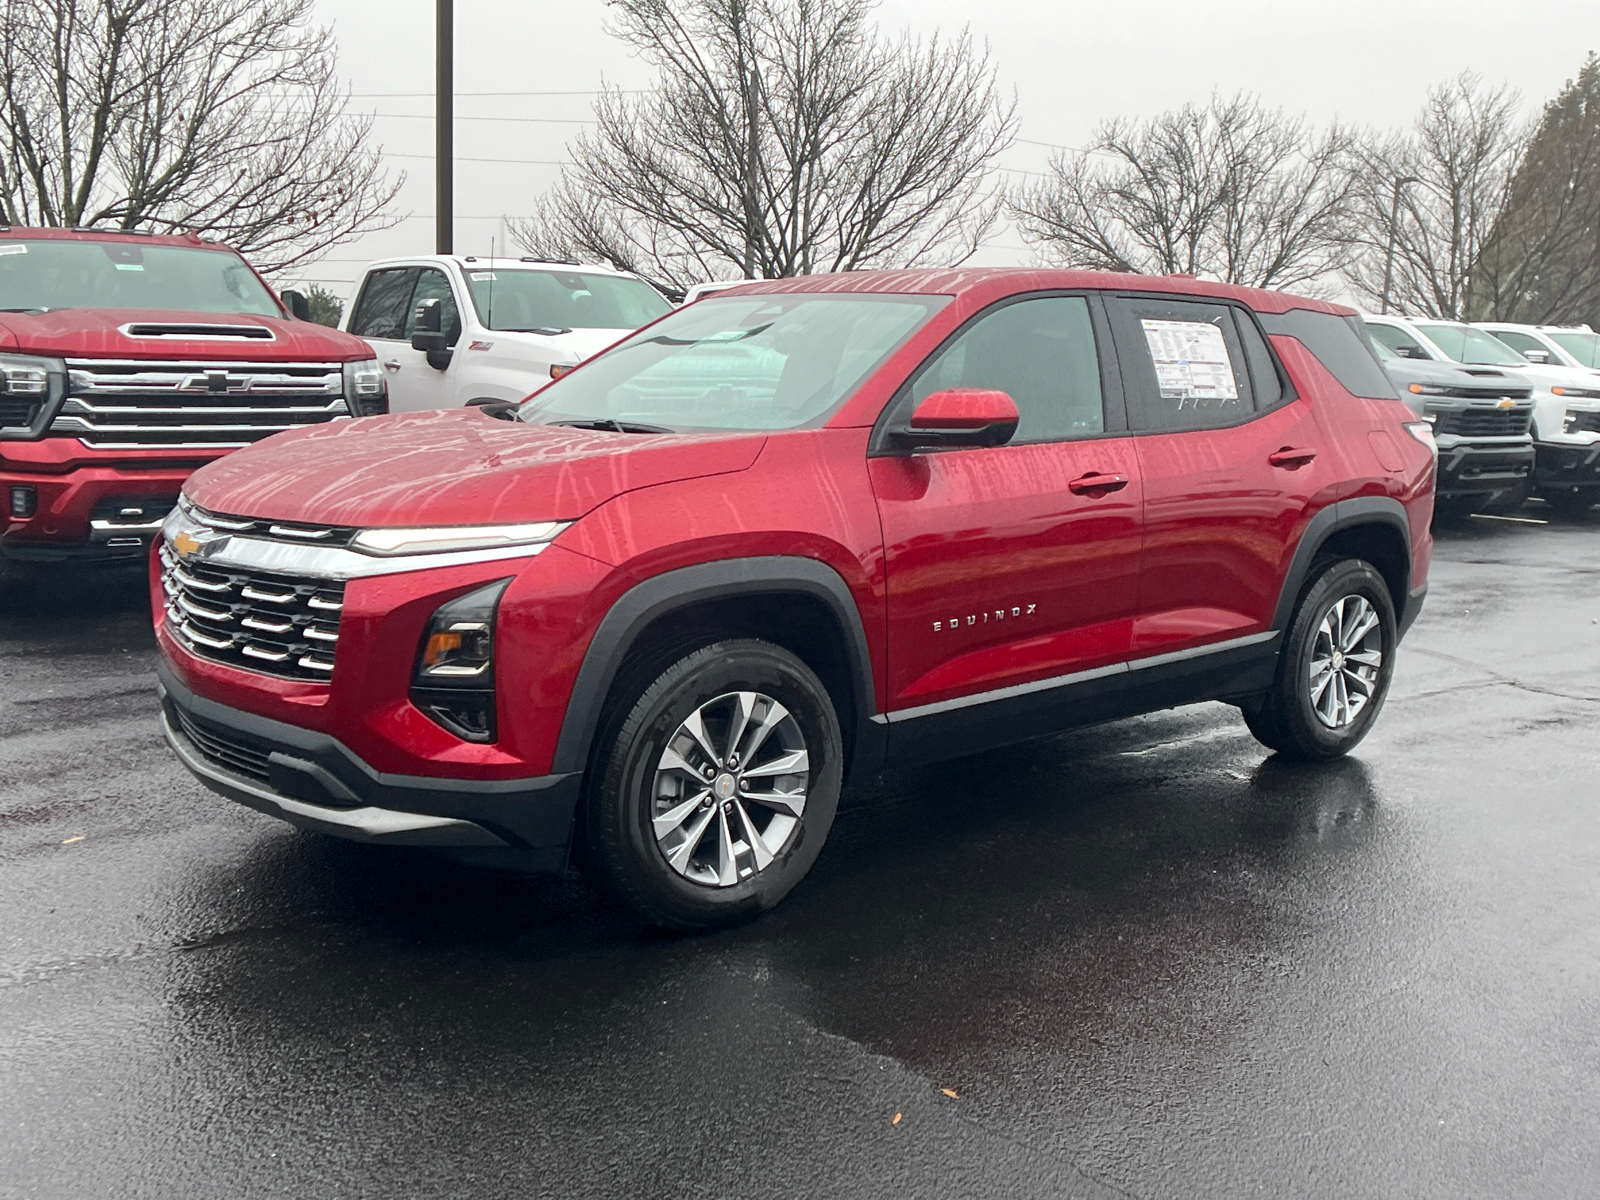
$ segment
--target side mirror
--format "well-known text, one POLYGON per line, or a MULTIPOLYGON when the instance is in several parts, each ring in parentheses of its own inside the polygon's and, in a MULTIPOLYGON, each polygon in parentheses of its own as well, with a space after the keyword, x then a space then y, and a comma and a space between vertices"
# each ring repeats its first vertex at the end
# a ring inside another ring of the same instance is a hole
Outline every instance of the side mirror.
POLYGON ((1012 398, 1003 391, 984 389, 950 389, 929 394, 916 408, 907 427, 896 432, 895 440, 906 449, 978 448, 999 446, 1008 442, 1016 432, 1021 417, 1012 398))
POLYGON ((1523 352, 1524 358, 1530 362, 1538 364, 1544 364, 1548 362, 1550 357, 1548 352, 1544 350, 1529 350, 1523 352))
POLYGON ((1415 360, 1427 360, 1428 356, 1421 347, 1413 344, 1407 344, 1396 348, 1396 353, 1403 358, 1415 360))
POLYGON ((436 297, 421 301, 416 307, 411 346, 414 350, 425 352, 428 365, 436 370, 443 371, 448 367, 453 357, 453 353, 442 330, 443 309, 441 300, 436 297))
POLYGON ((311 320, 309 300, 304 294, 297 290, 285 290, 280 293, 280 298, 288 307, 295 318, 302 321, 307 321, 311 320))

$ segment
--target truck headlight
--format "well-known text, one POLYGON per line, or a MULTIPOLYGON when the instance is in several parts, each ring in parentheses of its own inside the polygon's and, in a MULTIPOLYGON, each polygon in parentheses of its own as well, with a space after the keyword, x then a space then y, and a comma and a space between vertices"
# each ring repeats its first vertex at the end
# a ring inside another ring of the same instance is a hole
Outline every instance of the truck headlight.
POLYGON ((546 544, 558 535, 571 522, 541 522, 526 524, 409 528, 378 528, 361 531, 350 543, 352 549, 375 556, 392 556, 460 551, 508 549, 546 544))
POLYGON ((343 368, 345 397, 352 416, 369 416, 386 414, 389 409, 385 382, 379 362, 375 359, 345 363, 343 368))
POLYGON ((67 368, 63 360, 0 353, 0 435, 12 438, 33 437, 53 415, 54 411, 66 394, 67 368))
POLYGON ((496 741, 495 630, 498 603, 511 580, 507 577, 443 604, 431 617, 418 652, 410 694, 411 701, 434 722, 461 739, 481 744, 496 741))

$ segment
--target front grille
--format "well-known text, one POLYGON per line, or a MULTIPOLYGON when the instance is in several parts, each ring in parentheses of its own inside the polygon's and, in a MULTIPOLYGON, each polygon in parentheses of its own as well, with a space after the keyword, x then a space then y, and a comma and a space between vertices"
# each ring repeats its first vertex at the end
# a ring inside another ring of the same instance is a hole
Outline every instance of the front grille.
POLYGON ((28 428, 37 414, 39 402, 37 398, 18 396, 0 396, 0 428, 28 428))
POLYGON ((269 782, 269 747, 246 739, 234 731, 224 729, 195 717, 176 704, 169 703, 168 712, 175 716, 181 730, 204 758, 225 770, 264 782, 269 782))
POLYGON ((338 526, 242 517, 218 513, 203 509, 191 502, 186 510, 192 519, 205 526, 231 535, 301 545, 347 547, 360 531, 357 527, 338 526))
POLYGON ((1600 432, 1600 410, 1591 412, 1575 412, 1574 421, 1570 431, 1574 433, 1585 432, 1600 432))
POLYGON ((180 561, 169 544, 163 543, 160 552, 168 628, 192 653, 210 660, 287 679, 327 681, 332 674, 344 594, 343 582, 303 578, 277 573, 180 561))
POLYGON ((153 448, 242 446, 287 429, 351 416, 343 395, 343 367, 338 363, 251 364, 202 362, 158 363, 137 361, 69 360, 68 396, 50 426, 50 435, 78 437, 87 444, 153 448))
POLYGON ((1453 435, 1471 437, 1508 437, 1525 435, 1529 431, 1533 410, 1531 405, 1518 405, 1512 408, 1480 407, 1445 409, 1429 405, 1428 411, 1435 416, 1434 431, 1436 435, 1453 435))

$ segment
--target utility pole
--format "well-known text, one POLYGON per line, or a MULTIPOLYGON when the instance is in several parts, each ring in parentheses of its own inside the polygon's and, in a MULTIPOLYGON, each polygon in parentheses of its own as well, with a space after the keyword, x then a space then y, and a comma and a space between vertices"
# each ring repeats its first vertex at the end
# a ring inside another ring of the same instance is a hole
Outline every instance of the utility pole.
POLYGON ((1402 187, 1421 182, 1418 177, 1398 177, 1394 180, 1385 257, 1384 279, 1381 293, 1380 314, 1388 314, 1389 298, 1392 283, 1393 262, 1398 234, 1398 212, 1402 187))
POLYGON ((453 0, 436 0, 436 253, 453 254, 453 0))

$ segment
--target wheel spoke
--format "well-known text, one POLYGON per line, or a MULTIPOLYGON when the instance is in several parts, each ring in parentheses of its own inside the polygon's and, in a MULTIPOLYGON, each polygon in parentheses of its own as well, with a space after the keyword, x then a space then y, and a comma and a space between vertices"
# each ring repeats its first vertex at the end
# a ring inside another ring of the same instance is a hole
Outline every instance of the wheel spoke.
POLYGON ((1331 659, 1318 662, 1313 662, 1310 680, 1311 688, 1311 696, 1313 704, 1317 704, 1320 700, 1330 684, 1334 674, 1331 659))
POLYGON ((738 882, 738 869, 726 812, 726 806, 719 804, 714 809, 718 822, 717 841, 718 854, 717 873, 717 881, 720 886, 726 887, 738 882))
POLYGON ((652 823, 655 835, 659 841, 682 825, 692 812, 700 806, 710 794, 709 790, 702 790, 666 812, 652 818, 652 823))
POLYGON ((681 729, 689 734, 696 742, 712 763, 719 767, 723 765, 723 759, 714 749, 708 732, 705 728, 702 715, 703 709, 697 709, 684 720, 681 729))
POLYGON ((715 807, 705 811, 699 820, 689 832, 685 839, 668 857, 669 864, 680 873, 687 874, 689 859, 702 841, 709 825, 720 809, 715 807))
POLYGON ((755 870, 760 871, 773 861, 774 856, 762 836, 755 828, 744 806, 736 800, 734 805, 746 842, 751 846, 755 870))
POLYGON ((1374 692, 1374 684, 1362 677, 1358 672, 1350 671, 1344 671, 1343 676, 1346 687, 1346 692, 1348 696, 1350 684, 1354 684, 1360 691, 1359 699, 1363 700, 1374 692))
POLYGON ((1377 613, 1363 599, 1361 603, 1362 609, 1353 625, 1349 627, 1340 648, 1347 653, 1359 646, 1370 632, 1377 627, 1379 620, 1377 613))
POLYGON ((746 778, 768 778, 780 775, 805 772, 809 771, 808 753, 805 749, 787 752, 767 762, 745 769, 743 773, 746 778))
POLYGON ((805 792, 789 793, 774 791, 770 792, 743 792, 739 798, 745 802, 757 804, 797 818, 802 815, 806 799, 805 792))
POLYGON ((770 707, 759 724, 750 735, 749 744, 745 757, 747 761, 755 756, 764 745, 774 730, 791 717, 788 710, 775 700, 769 700, 770 707))
POLYGON ((685 759, 669 744, 663 752, 658 764, 658 771, 680 771, 694 778, 699 782, 703 782, 702 771, 691 764, 685 759))
POLYGON ((726 752, 721 760, 725 763, 731 761, 733 756, 739 753, 740 743, 745 733, 757 699, 756 693, 738 692, 733 694, 732 707, 726 741, 726 752))
POLYGON ((1381 667, 1382 661, 1382 654, 1378 651, 1358 651, 1347 654, 1346 661, 1352 663, 1371 668, 1375 670, 1381 667))

